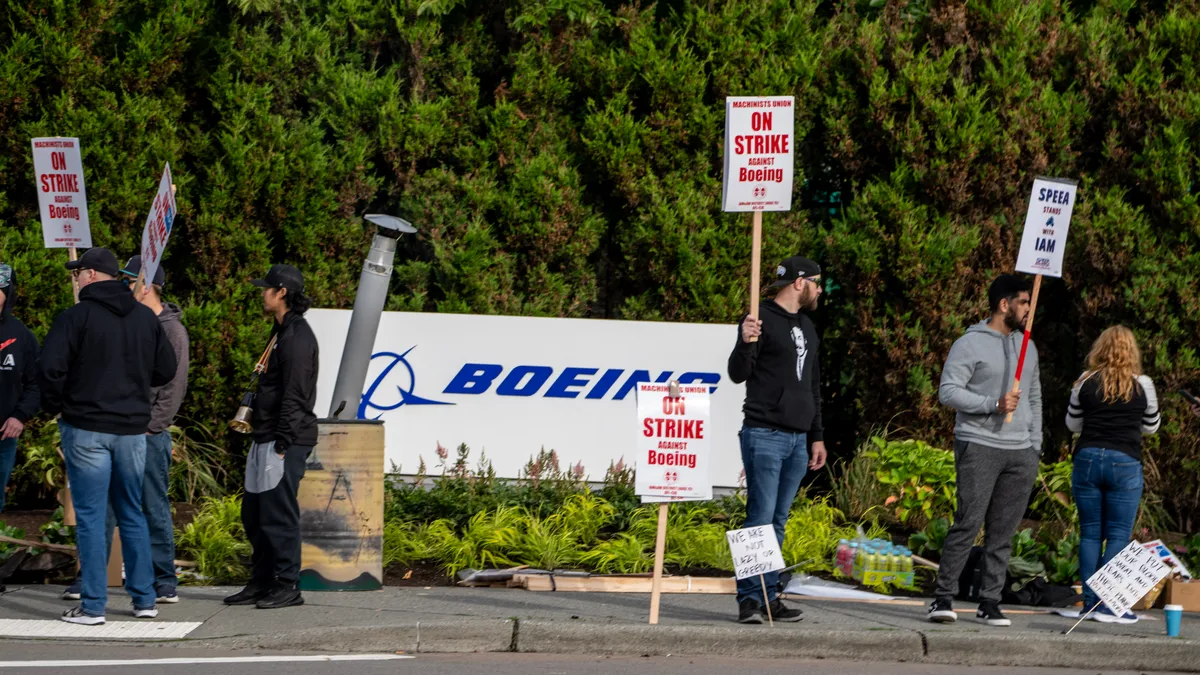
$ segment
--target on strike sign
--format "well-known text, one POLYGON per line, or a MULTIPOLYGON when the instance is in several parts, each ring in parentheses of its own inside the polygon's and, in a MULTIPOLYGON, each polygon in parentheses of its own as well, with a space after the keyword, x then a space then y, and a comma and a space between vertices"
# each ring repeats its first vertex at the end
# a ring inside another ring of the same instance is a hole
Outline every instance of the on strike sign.
POLYGON ((635 486, 637 495, 644 497, 644 501, 706 500, 712 498, 712 484, 709 471, 710 437, 710 401, 708 385, 679 386, 679 398, 671 398, 667 384, 640 383, 637 397, 638 411, 636 477, 635 486))
POLYGON ((1062 277, 1062 267, 1069 224, 1076 198, 1077 183, 1071 180, 1050 178, 1037 178, 1034 182, 1026 219, 1016 270, 1032 274, 1058 277, 1062 277))
POLYGON ((45 248, 90 248, 92 244, 79 142, 78 138, 33 138, 32 142, 33 156, 45 248))
POLYGON ((146 285, 150 284, 161 262, 164 250, 171 231, 176 214, 176 207, 169 164, 164 169, 160 184, 143 230, 141 253, 143 275, 146 285))
POLYGON ((777 211, 790 211, 793 187, 794 137, 794 97, 728 97, 726 101, 725 160, 722 210, 728 212, 777 211))

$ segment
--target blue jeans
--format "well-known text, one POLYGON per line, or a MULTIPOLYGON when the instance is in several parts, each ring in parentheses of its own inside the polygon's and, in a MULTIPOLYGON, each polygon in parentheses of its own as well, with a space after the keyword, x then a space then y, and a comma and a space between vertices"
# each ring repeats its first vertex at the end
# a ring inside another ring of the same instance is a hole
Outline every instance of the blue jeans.
MULTIPOLYGON (((76 537, 81 569, 83 613, 93 616, 104 616, 107 599, 107 577, 106 512, 111 501, 120 531, 126 573, 125 588, 132 598, 135 608, 149 608, 155 606, 154 578, 146 520, 142 507, 142 488, 146 454, 146 435, 117 435, 72 429, 70 442, 64 450, 77 521, 76 537)), ((60 428, 70 426, 60 422, 60 428)))
MULTIPOLYGON (((761 428, 743 427, 739 433, 743 463, 747 482, 747 514, 744 528, 771 524, 781 547, 791 507, 807 469, 808 459, 806 434, 791 433, 761 428)), ((776 599, 779 571, 764 574, 768 598, 763 598, 762 581, 753 577, 737 581, 737 599, 739 603, 751 598, 763 605, 776 599)))
POLYGON ((17 443, 17 438, 0 440, 0 512, 2 512, 6 499, 6 493, 7 485, 13 469, 15 462, 17 443))
POLYGON ((1084 583, 1084 608, 1092 608, 1099 599, 1085 583, 1100 567, 1109 562, 1130 542, 1143 488, 1143 471, 1141 462, 1120 451, 1092 447, 1079 449, 1075 454, 1072 477, 1073 492, 1079 515, 1080 525, 1079 565, 1081 579, 1084 583))

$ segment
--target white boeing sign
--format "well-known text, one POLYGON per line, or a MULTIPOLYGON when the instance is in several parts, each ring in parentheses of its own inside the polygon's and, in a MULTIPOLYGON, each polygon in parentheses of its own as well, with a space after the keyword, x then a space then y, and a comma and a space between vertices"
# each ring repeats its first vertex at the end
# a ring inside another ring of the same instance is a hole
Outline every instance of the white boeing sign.
MULTIPOLYGON (((711 394, 711 475, 715 487, 737 487, 742 468, 737 433, 741 424, 744 387, 728 381, 726 361, 737 337, 736 326, 728 325, 394 312, 383 313, 359 410, 342 412, 341 416, 385 420, 387 470, 394 464, 402 474, 415 474, 422 457, 431 475, 438 475, 438 443, 452 451, 463 442, 471 448, 472 469, 483 452, 501 477, 515 478, 540 449, 556 450, 563 469, 582 461, 588 480, 601 481, 610 464, 621 459, 632 468, 637 451, 628 429, 635 414, 639 382, 708 384, 711 394)), ((351 314, 349 310, 312 309, 306 316, 321 346, 316 410, 320 416, 328 412, 351 314)))

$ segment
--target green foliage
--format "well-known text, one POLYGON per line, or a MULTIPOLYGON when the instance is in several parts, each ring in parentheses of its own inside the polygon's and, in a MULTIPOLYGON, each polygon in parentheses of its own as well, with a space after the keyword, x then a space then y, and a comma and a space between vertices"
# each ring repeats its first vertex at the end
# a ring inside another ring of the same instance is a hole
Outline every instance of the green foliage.
POLYGON ((950 526, 950 522, 947 518, 941 517, 933 520, 921 531, 912 535, 909 540, 908 546, 915 554, 923 556, 932 553, 939 555, 944 548, 945 542, 950 526))
POLYGON ((203 498, 224 496, 229 478, 228 472, 222 462, 224 451, 221 445, 205 439, 213 438, 212 432, 202 424, 191 424, 185 427, 173 426, 169 429, 172 437, 172 457, 168 479, 168 492, 172 501, 194 503, 203 498))
MULTIPOLYGON (((13 526, 9 526, 0 520, 0 534, 11 538, 24 539, 25 535, 24 529, 13 526)), ((18 548, 17 545, 4 542, 0 542, 0 557, 5 558, 18 548)))
POLYGON ((1072 477, 1073 463, 1069 460, 1050 464, 1040 464, 1038 478, 1034 486, 1033 495, 1029 509, 1034 516, 1042 520, 1053 521, 1065 526, 1077 526, 1078 514, 1072 499, 1072 477))
POLYGON ((241 522, 241 499, 240 494, 222 498, 206 498, 192 522, 176 533, 176 547, 179 558, 196 562, 198 572, 206 585, 245 582, 249 573, 244 563, 250 559, 251 549, 241 522))
POLYGON ((74 546, 76 543, 76 526, 68 526, 64 524, 64 508, 61 506, 56 509, 51 520, 40 527, 41 540, 51 544, 66 545, 74 546))
POLYGON ((897 441, 875 436, 871 440, 875 448, 863 454, 878 461, 876 477, 880 483, 890 488, 893 495, 884 502, 893 509, 897 520, 902 523, 918 527, 940 517, 952 517, 955 506, 955 471, 953 454, 913 439, 897 441))
MULTIPOLYGON (((801 498, 792 510, 786 528, 786 533, 782 548, 785 561, 790 564, 805 563, 801 568, 805 571, 833 572, 833 557, 840 539, 855 539, 857 535, 856 524, 847 523, 844 513, 832 506, 826 496, 814 499, 801 498)), ((870 524, 864 531, 868 539, 884 536, 887 532, 878 524, 870 524)))

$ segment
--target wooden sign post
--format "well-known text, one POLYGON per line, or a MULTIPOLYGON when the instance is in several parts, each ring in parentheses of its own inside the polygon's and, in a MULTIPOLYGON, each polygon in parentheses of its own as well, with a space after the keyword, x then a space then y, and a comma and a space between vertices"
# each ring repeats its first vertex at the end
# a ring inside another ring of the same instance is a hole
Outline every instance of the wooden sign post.
MULTIPOLYGON (((1035 275, 1029 313, 1027 318, 1012 389, 1013 393, 1019 392, 1023 370, 1036 312, 1043 276, 1061 277, 1067 236, 1077 193, 1077 181, 1055 178, 1037 177, 1034 181, 1026 217, 1016 271, 1035 275)), ((1011 411, 1006 417, 1006 423, 1011 423, 1014 415, 1011 411)))
POLYGON ((751 318, 758 319, 761 274, 762 211, 789 211, 791 206, 794 169, 794 97, 727 97, 726 102, 725 155, 722 208, 726 212, 752 212, 751 274, 749 312, 751 318))

